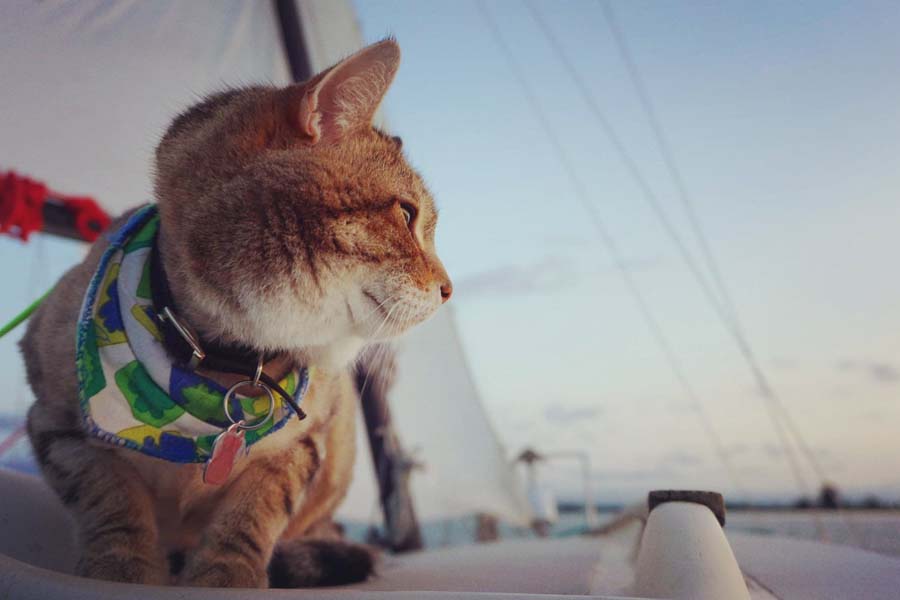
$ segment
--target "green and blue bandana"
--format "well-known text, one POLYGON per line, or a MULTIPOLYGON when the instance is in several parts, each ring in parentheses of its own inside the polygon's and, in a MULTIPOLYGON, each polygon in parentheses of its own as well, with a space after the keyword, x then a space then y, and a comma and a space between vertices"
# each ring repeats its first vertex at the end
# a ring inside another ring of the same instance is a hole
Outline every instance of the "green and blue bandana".
MULTIPOLYGON (((150 254, 160 225, 156 206, 149 205, 136 212, 120 230, 110 233, 110 242, 89 285, 81 310, 77 331, 76 360, 81 408, 85 424, 91 434, 107 442, 133 449, 152 456, 179 463, 206 462, 210 457, 213 441, 232 423, 225 415, 223 400, 227 390, 213 380, 173 364, 163 345, 157 316, 152 306, 150 282, 150 254)), ((234 395, 229 408, 233 419, 252 422, 267 415, 270 401, 267 395, 253 398, 234 395)), ((279 395, 275 393, 273 417, 259 429, 246 431, 245 438, 248 447, 266 435, 280 429, 294 413, 279 395)), ((310 374, 306 368, 289 373, 279 384, 299 405, 308 387, 310 374)))

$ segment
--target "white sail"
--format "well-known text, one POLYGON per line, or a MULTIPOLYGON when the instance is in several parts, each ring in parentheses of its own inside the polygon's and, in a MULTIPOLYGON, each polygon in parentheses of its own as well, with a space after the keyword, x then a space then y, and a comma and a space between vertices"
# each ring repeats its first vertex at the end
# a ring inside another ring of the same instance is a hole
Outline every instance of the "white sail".
MULTIPOLYGON (((218 2, 40 2, 12 0, 0 4, 0 79, 4 82, 3 109, 0 113, 0 169, 13 169, 41 180, 63 193, 93 195, 113 215, 152 198, 151 164, 154 147, 174 115, 204 95, 232 86, 259 83, 288 84, 290 77, 274 3, 225 0, 218 2)), ((402 344, 396 389, 390 399, 402 444, 415 449, 426 468, 412 477, 417 512, 424 518, 450 517, 472 512, 490 512, 514 522, 524 522, 527 514, 518 484, 487 421, 467 369, 450 312, 443 312, 402 344)), ((350 1, 317 0, 297 3, 311 68, 319 71, 361 47, 364 42, 350 1)), ((361 432, 355 482, 341 516, 369 521, 377 498, 367 440, 361 432)))
MULTIPOLYGON (((397 351, 396 380, 388 396, 395 428, 405 450, 418 465, 410 479, 416 513, 420 520, 447 519, 481 512, 494 515, 511 524, 527 527, 531 519, 531 511, 518 470, 512 468, 508 457, 486 415, 466 361, 451 306, 445 306, 430 320, 414 329, 395 344, 397 351)), ((372 463, 361 420, 358 438, 359 457, 351 490, 340 512, 340 516, 357 520, 371 519, 375 513, 377 492, 372 474, 372 463)))
POLYGON ((492 514, 519 525, 527 525, 530 519, 527 499, 521 482, 485 413, 468 367, 452 310, 448 304, 433 319, 418 327, 398 343, 397 381, 389 396, 395 422, 404 446, 423 467, 412 475, 412 489, 418 514, 421 519, 460 516, 477 511, 492 514))
POLYGON ((113 214, 151 199, 151 161, 154 147, 175 114, 204 95, 231 85, 272 82, 283 85, 290 80, 273 3, 226 0, 218 2, 111 2, 91 1, 77 2, 10 0, 0 3, 0 79, 3 83, 3 104, 0 113, 0 169, 13 169, 41 180, 64 193, 92 195, 113 214))

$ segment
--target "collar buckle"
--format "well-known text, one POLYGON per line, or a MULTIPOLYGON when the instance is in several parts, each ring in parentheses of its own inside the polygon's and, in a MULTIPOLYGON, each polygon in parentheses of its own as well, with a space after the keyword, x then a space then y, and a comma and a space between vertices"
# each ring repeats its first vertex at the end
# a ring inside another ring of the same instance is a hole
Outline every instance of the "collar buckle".
POLYGON ((187 363, 187 367, 192 371, 196 370, 200 364, 206 357, 206 353, 200 345, 196 335, 187 324, 181 322, 170 309, 168 306, 164 306, 158 316, 161 320, 168 321, 191 348, 192 353, 187 363))

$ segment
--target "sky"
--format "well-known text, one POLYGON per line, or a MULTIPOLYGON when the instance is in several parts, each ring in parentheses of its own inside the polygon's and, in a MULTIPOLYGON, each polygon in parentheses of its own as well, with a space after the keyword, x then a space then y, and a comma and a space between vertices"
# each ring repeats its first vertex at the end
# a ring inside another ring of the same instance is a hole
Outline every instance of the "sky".
MULTIPOLYGON (((475 2, 358 2, 357 11, 367 41, 394 34, 403 49, 403 64, 384 105, 388 121, 440 204, 437 249, 456 285, 452 305, 485 408, 506 449, 585 450, 592 459, 594 489, 600 500, 626 501, 660 486, 707 488, 755 498, 790 498, 799 495, 757 386, 741 355, 528 8, 520 2, 492 1, 487 4, 573 167, 674 353, 699 401, 694 404, 674 376, 554 149, 475 2), (699 409, 721 439, 732 470, 725 469, 700 421, 699 409)), ((900 499, 900 401, 900 279, 894 277, 893 258, 898 255, 900 115, 900 5, 888 2, 612 2, 613 11, 656 110, 754 352, 826 475, 849 494, 876 493, 900 499)), ((537 11, 552 31, 694 257, 700 252, 598 1, 536 2, 537 11)), ((50 285, 79 254, 74 245, 37 236, 25 254, 14 240, 0 240, 0 266, 15 282, 0 301, 2 321, 50 285)), ((23 412, 28 401, 11 339, 0 340, 0 374, 17 385, 0 402, 0 412, 23 412)), ((561 463, 542 475, 566 495, 577 489, 577 469, 561 463)), ((815 476, 804 463, 806 483, 815 488, 815 476)))
MULTIPOLYGON (((733 492, 736 486, 761 497, 798 494, 751 374, 587 105, 526 7, 520 1, 487 3, 555 130, 683 367, 737 472, 738 486, 724 469, 687 398, 649 332, 554 151, 475 3, 357 2, 367 40, 393 33, 404 50, 404 63, 386 102, 387 116, 442 207, 437 247, 457 285, 453 303, 484 404, 508 448, 586 449, 591 453, 599 497, 629 498, 655 485, 696 485, 733 492)), ((900 316, 900 286, 888 267, 898 250, 898 173, 900 40, 895 35, 900 13, 896 3, 615 2, 612 8, 659 116, 754 350, 827 476, 849 491, 900 494, 896 457, 900 454, 900 349, 893 325, 900 316)), ((684 213, 598 2, 538 2, 538 8, 675 225, 699 258, 684 213)))

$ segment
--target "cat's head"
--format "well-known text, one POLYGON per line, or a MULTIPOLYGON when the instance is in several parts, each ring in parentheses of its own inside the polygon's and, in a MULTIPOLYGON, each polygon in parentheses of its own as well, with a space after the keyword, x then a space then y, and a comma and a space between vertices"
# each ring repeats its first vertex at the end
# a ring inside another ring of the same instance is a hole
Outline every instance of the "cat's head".
POLYGON ((162 253, 179 309, 203 335, 267 350, 294 351, 330 364, 350 360, 365 342, 393 336, 430 317, 450 295, 451 283, 435 251, 434 236, 437 214, 426 185, 404 158, 400 141, 373 127, 372 119, 397 70, 401 53, 395 41, 389 39, 365 48, 305 83, 283 88, 255 87, 228 91, 208 98, 176 119, 157 148, 155 189, 161 215, 162 253))

